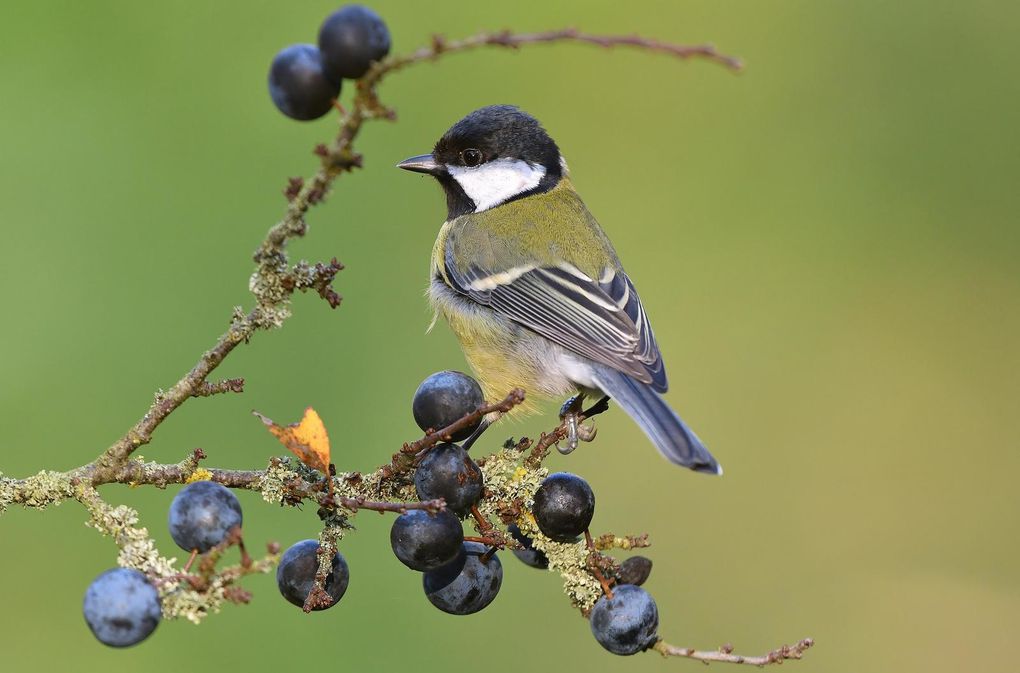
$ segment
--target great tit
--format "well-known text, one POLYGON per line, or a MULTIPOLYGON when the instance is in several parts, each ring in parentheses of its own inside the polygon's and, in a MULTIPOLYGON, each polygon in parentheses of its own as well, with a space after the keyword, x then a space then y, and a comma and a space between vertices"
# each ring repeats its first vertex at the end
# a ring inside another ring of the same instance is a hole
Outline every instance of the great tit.
POLYGON ((432 153, 412 157, 396 165, 402 169, 435 176, 446 194, 448 214, 433 248, 428 296, 435 311, 449 322, 488 399, 499 399, 515 386, 541 396, 588 395, 613 398, 634 420, 669 461, 701 472, 721 474, 721 467, 697 437, 659 395, 668 389, 661 355, 645 310, 609 239, 575 191, 559 148, 535 118, 512 105, 493 105, 474 111, 453 125, 436 144, 432 153))

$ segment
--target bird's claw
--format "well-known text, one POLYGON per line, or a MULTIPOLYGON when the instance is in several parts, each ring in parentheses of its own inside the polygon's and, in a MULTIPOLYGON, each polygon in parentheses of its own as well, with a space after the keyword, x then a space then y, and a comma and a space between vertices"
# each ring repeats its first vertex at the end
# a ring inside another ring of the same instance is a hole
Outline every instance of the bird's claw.
POLYGON ((579 439, 579 428, 578 417, 576 413, 569 413, 562 417, 565 424, 566 434, 565 445, 557 445, 557 449, 561 454, 566 455, 572 452, 577 448, 579 439))
POLYGON ((590 442, 595 438, 597 431, 594 425, 587 426, 581 425, 581 421, 585 416, 582 411, 584 395, 578 394, 568 399, 562 406, 560 412, 560 417, 565 426, 566 436, 562 445, 558 444, 557 448, 560 453, 564 455, 571 453, 577 448, 579 441, 590 442))

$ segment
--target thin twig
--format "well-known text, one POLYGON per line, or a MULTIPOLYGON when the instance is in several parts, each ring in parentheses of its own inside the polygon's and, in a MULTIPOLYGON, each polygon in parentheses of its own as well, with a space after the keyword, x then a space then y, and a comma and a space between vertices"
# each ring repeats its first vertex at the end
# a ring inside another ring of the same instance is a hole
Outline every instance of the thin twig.
POLYGON ((573 41, 583 42, 607 48, 618 46, 633 47, 674 56, 683 59, 701 58, 721 64, 736 72, 742 70, 743 64, 740 59, 720 53, 711 45, 682 45, 641 37, 636 35, 622 36, 598 35, 581 32, 571 27, 534 33, 513 33, 509 31, 486 33, 455 40, 448 40, 440 35, 433 36, 432 44, 407 55, 390 57, 375 66, 362 80, 366 86, 373 86, 386 74, 419 62, 433 60, 443 54, 466 51, 485 46, 496 46, 515 49, 527 44, 573 41))
POLYGON ((514 407, 524 402, 526 393, 520 388, 514 388, 502 401, 491 404, 485 404, 446 427, 428 434, 421 439, 403 446, 401 452, 405 454, 415 455, 426 449, 430 448, 443 441, 450 441, 454 434, 475 424, 485 416, 493 412, 507 413, 514 407))
POLYGON ((701 651, 690 648, 684 648, 671 645, 662 640, 658 641, 651 649, 657 651, 665 657, 672 656, 689 658, 701 661, 706 663, 717 662, 754 665, 759 667, 773 664, 780 664, 789 659, 801 659, 804 652, 815 644, 812 638, 806 638, 793 645, 785 645, 762 656, 746 656, 734 654, 731 646, 725 646, 717 651, 701 651))
POLYGON ((377 469, 383 479, 390 479, 397 475, 405 473, 410 470, 419 454, 444 441, 450 441, 453 435, 462 430, 470 427, 487 415, 494 412, 505 413, 510 411, 514 407, 524 402, 525 396, 523 389, 515 388, 502 401, 491 404, 484 404, 477 409, 467 414, 446 427, 427 434, 422 438, 414 442, 404 444, 400 450, 391 456, 391 461, 377 469))
POLYGON ((446 507, 445 500, 441 498, 417 502, 390 502, 372 501, 362 497, 351 498, 347 497, 342 497, 337 500, 345 507, 355 513, 361 509, 383 512, 405 513, 410 510, 423 510, 433 514, 445 511, 446 507))
POLYGON ((476 504, 471 506, 471 515, 475 520, 480 531, 481 532, 486 533, 492 530, 493 526, 485 517, 481 512, 476 504))
POLYGON ((607 533, 600 536, 594 540, 594 547, 599 550, 607 550, 615 548, 626 550, 649 547, 651 543, 649 542, 647 533, 637 536, 616 536, 612 533, 607 533))
POLYGON ((505 541, 499 538, 484 536, 464 536, 464 541, 469 542, 475 542, 494 548, 501 549, 505 547, 505 541))
POLYGON ((599 558, 599 554, 596 548, 589 530, 585 528, 584 535, 586 545, 589 551, 588 564, 588 568, 599 582, 607 598, 612 599, 613 597, 610 581, 601 571, 598 564, 599 558))
POLYGON ((204 382, 195 388, 191 395, 195 397, 205 397, 230 392, 242 394, 245 382, 243 378, 232 378, 222 380, 214 383, 204 382))

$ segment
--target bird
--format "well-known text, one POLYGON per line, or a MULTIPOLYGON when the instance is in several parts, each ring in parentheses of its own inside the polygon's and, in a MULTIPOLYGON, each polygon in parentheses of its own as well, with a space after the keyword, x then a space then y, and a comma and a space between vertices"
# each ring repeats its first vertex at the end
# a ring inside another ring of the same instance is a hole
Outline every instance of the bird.
POLYGON ((721 475, 721 467, 702 442, 661 397, 668 386, 662 359, 648 316, 609 239, 575 190, 559 147, 536 118, 514 105, 490 105, 473 111, 450 127, 428 154, 413 156, 397 164, 398 168, 435 177, 446 196, 447 216, 433 247, 427 294, 436 315, 445 317, 488 399, 499 399, 515 386, 544 398, 572 395, 560 415, 576 419, 585 396, 614 400, 633 419, 667 460, 698 472, 721 475))

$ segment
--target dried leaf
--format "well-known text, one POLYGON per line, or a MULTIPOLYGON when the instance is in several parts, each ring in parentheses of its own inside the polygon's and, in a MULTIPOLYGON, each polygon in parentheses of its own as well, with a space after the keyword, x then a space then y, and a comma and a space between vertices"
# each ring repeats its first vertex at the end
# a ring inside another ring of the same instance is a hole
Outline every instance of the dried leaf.
POLYGON ((282 444, 306 465, 321 472, 325 475, 329 476, 330 453, 329 438, 325 427, 320 417, 312 407, 307 407, 301 422, 282 426, 256 411, 252 413, 260 418, 270 432, 277 437, 282 444))

